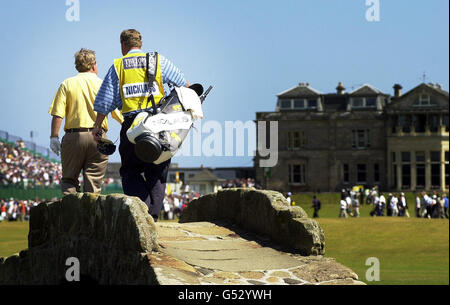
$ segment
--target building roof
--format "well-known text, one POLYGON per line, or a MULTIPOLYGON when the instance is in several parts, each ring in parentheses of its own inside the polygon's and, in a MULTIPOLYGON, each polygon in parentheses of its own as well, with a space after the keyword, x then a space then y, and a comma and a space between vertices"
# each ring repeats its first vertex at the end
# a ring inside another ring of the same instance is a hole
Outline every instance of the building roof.
POLYGON ((394 97, 393 96, 392 101, 400 100, 417 90, 424 87, 429 88, 446 97, 449 98, 449 92, 446 91, 440 87, 440 85, 429 83, 422 83, 417 86, 398 97, 394 97))
POLYGON ((323 94, 319 91, 309 86, 309 84, 299 83, 298 85, 282 92, 277 95, 280 98, 286 97, 307 96, 314 96, 323 94))
POLYGON ((369 94, 386 95, 388 95, 382 92, 382 91, 371 85, 366 83, 367 84, 364 84, 358 88, 354 90, 349 93, 351 95, 365 95, 369 94))
POLYGON ((204 168, 192 178, 189 179, 189 183, 196 182, 221 182, 226 180, 224 179, 219 178, 212 173, 209 169, 204 168))

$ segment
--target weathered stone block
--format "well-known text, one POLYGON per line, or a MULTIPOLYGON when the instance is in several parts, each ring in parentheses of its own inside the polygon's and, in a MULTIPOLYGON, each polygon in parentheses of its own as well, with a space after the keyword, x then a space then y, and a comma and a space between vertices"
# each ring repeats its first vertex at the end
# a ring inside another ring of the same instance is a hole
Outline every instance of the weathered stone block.
POLYGON ((156 277, 146 254, 158 250, 156 230, 153 219, 148 213, 147 206, 138 198, 118 194, 106 196, 101 196, 87 193, 83 194, 66 195, 61 201, 42 203, 31 209, 29 240, 29 249, 4 260, 0 260, 0 284, 56 284, 64 282, 67 268, 66 261, 70 256, 78 259, 80 264, 80 272, 82 276, 100 284, 156 284, 156 277))
POLYGON ((266 190, 257 190, 250 188, 230 188, 213 194, 209 194, 192 201, 183 212, 180 222, 189 222, 223 220, 230 221, 236 224, 243 229, 268 236, 274 241, 281 243, 290 247, 304 255, 320 255, 324 253, 324 234, 318 223, 307 217, 306 213, 300 206, 290 206, 282 194, 274 191, 266 190))

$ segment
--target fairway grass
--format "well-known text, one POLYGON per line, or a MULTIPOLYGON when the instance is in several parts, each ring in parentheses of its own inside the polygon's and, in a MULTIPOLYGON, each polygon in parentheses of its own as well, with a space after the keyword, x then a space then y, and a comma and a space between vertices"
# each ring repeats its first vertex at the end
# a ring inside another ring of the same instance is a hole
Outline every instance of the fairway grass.
MULTIPOLYGON (((334 258, 357 273, 360 280, 370 284, 384 284, 388 285, 397 284, 449 284, 449 222, 445 219, 423 219, 396 217, 368 217, 340 219, 335 217, 316 219, 325 232, 325 256, 334 258), (366 271, 370 266, 365 266, 366 258, 375 257, 379 259, 380 265, 380 282, 367 282, 365 276, 366 271)), ((27 248, 28 222, 1 222, 0 227, 0 257, 11 255, 27 248)), ((334 208, 329 214, 334 214, 334 208)))
POLYGON ((333 257, 339 262, 356 272, 360 280, 369 284, 400 284, 404 285, 415 284, 449 284, 449 222, 445 219, 426 219, 391 217, 379 217, 375 218, 356 218, 340 219, 322 218, 317 220, 325 233, 325 256, 333 257), (367 282, 365 275, 369 266, 364 265, 368 257, 377 257, 380 263, 380 282, 367 282))

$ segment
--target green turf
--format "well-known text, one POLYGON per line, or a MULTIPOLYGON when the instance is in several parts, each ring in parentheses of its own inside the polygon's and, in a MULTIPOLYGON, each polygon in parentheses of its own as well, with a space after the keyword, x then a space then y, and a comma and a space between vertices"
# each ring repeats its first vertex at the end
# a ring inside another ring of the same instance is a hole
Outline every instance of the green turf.
POLYGON ((27 248, 28 246, 28 230, 29 232, 28 222, 8 222, 4 221, 0 223, 0 257, 8 256, 18 252, 27 248))
POLYGON ((449 284, 449 222, 445 219, 424 219, 396 217, 379 217, 375 218, 357 218, 339 219, 323 218, 317 219, 325 233, 325 256, 333 257, 339 262, 355 271, 361 280, 369 284, 401 284, 405 285, 414 284, 449 284), (380 263, 380 282, 367 282, 365 276, 366 272, 369 267, 364 264, 369 257, 377 257, 380 263))
MULTIPOLYGON (((372 207, 366 206, 361 207, 361 218, 338 219, 339 206, 334 199, 340 194, 320 194, 319 199, 323 202, 323 207, 317 220, 325 232, 325 256, 333 257, 339 262, 349 267, 356 272, 361 280, 370 284, 449 284, 449 223, 447 219, 424 219, 397 217, 370 217, 369 213, 372 207), (367 282, 365 278, 366 269, 370 267, 365 265, 366 259, 370 257, 377 257, 380 262, 380 282, 367 282)), ((0 227, 0 256, 7 256, 27 248, 28 222, 1 222, 0 227)), ((307 211, 308 215, 312 216, 312 210, 310 202, 312 195, 303 195, 303 199, 297 196, 294 200, 307 211)))

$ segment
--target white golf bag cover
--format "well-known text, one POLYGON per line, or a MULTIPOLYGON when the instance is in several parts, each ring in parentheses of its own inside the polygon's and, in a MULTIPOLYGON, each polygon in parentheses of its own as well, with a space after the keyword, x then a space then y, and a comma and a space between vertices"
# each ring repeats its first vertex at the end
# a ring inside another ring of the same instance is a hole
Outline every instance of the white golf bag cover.
POLYGON ((162 100, 156 115, 146 111, 138 114, 130 127, 127 131, 127 136, 130 142, 135 144, 135 152, 138 158, 145 162, 159 164, 173 157, 181 146, 184 140, 188 134, 195 120, 203 118, 202 105, 200 98, 194 90, 184 87, 174 88, 166 98, 162 100))

